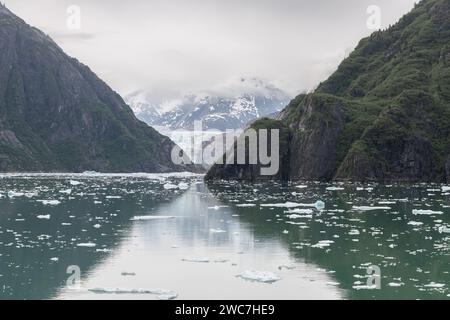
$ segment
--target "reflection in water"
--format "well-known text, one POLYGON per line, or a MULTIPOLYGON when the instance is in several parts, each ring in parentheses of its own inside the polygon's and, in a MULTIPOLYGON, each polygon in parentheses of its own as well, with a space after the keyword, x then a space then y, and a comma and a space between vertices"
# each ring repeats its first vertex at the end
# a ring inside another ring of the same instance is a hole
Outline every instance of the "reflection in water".
POLYGON ((448 195, 438 186, 377 186, 342 185, 332 186, 310 182, 304 186, 268 183, 243 186, 237 183, 216 183, 206 187, 199 177, 148 175, 115 176, 81 175, 73 177, 44 175, 29 177, 4 177, 0 182, 0 298, 112 299, 164 299, 177 297, 181 299, 292 299, 449 298, 449 236, 448 195), (367 280, 366 269, 373 264, 381 268, 381 290, 364 290, 367 280), (66 288, 66 268, 71 265, 80 266, 82 285, 77 289, 66 288), (241 274, 269 281, 271 277, 281 279, 270 284, 242 279, 241 274), (325 201, 326 208, 320 211, 310 205, 319 200, 325 201))

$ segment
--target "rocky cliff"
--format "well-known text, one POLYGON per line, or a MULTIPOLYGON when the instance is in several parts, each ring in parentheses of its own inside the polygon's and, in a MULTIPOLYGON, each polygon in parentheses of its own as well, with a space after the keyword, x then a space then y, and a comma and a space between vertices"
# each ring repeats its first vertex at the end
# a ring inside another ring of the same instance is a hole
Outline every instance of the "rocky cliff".
MULTIPOLYGON (((326 81, 320 84, 315 92, 298 96, 282 111, 277 120, 281 125, 289 128, 289 141, 285 150, 281 150, 281 154, 289 154, 281 169, 289 172, 284 179, 304 180, 409 181, 449 181, 450 175, 450 0, 423 0, 408 14, 403 17, 398 23, 386 30, 376 32, 361 41, 351 55, 343 61, 336 72, 326 81)), ((241 178, 232 174, 220 173, 240 171, 232 166, 216 165, 208 174, 207 179, 230 178, 241 178)), ((255 176, 249 180, 255 180, 268 177, 255 176)), ((280 179, 280 175, 272 178, 280 179)))
POLYGON ((62 49, 45 34, 27 24, 0 4, 0 171, 69 171, 78 172, 88 170, 111 172, 126 172, 135 171, 156 172, 185 170, 181 167, 174 166, 170 160, 170 153, 174 143, 137 119, 121 97, 111 89, 86 66, 65 54, 62 49))

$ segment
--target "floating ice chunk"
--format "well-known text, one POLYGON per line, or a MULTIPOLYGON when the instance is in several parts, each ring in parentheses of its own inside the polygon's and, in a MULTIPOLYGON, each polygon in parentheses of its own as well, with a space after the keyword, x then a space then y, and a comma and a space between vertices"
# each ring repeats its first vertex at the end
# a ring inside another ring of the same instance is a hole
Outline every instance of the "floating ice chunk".
POLYGON ((288 215, 287 218, 292 219, 310 219, 314 216, 310 215, 306 215, 296 214, 290 214, 292 215, 288 215))
POLYGON ((411 212, 415 215, 440 215, 444 213, 441 211, 439 211, 427 210, 416 209, 411 212))
POLYGON ((59 205, 61 202, 58 200, 37 200, 37 202, 41 202, 43 205, 47 205, 54 206, 59 205))
POLYGON ((383 210, 391 210, 391 207, 385 206, 353 206, 352 209, 358 211, 366 211, 383 210))
POLYGON ((53 257, 49 260, 56 262, 60 260, 59 259, 58 257, 53 257))
POLYGON ((8 197, 11 198, 17 197, 21 197, 25 195, 23 192, 9 191, 8 193, 8 197))
POLYGON ((326 190, 329 191, 341 191, 346 189, 342 187, 341 187, 327 187, 326 190))
POLYGON ((96 252, 100 252, 107 253, 112 252, 112 250, 110 249, 103 248, 105 249, 96 249, 96 252))
POLYGON ((353 230, 350 230, 348 234, 351 235, 360 235, 360 231, 356 229, 351 229, 353 230))
POLYGON ((65 190, 60 190, 59 193, 70 195, 72 193, 72 189, 63 189, 65 190))
POLYGON ((320 241, 316 244, 311 246, 313 248, 323 248, 328 247, 335 242, 331 240, 322 240, 320 241))
POLYGON ((296 187, 296 188, 303 189, 304 189, 309 187, 306 185, 299 185, 297 186, 296 187))
POLYGON ((96 247, 96 244, 91 242, 87 242, 89 243, 80 243, 76 245, 79 247, 90 247, 88 248, 96 247))
POLYGON ((226 233, 226 231, 221 229, 210 229, 209 232, 212 233, 217 233, 215 234, 220 233, 226 233))
POLYGON ((71 180, 70 179, 69 184, 73 186, 77 186, 82 184, 83 183, 75 180, 71 180))
POLYGON ((314 205, 316 209, 320 211, 320 210, 324 210, 325 208, 325 204, 324 202, 319 200, 320 201, 317 201, 314 205))
POLYGON ((101 225, 99 224, 95 224, 93 227, 97 229, 101 228, 101 225))
POLYGON ((440 289, 446 286, 445 285, 445 284, 438 283, 432 282, 431 283, 424 285, 424 287, 429 288, 433 288, 440 289))
POLYGON ((450 228, 448 227, 443 226, 439 227, 439 233, 450 233, 450 228))
POLYGON ((417 226, 422 226, 423 224, 422 222, 412 221, 408 222, 408 225, 417 226))
POLYGON ((315 208, 319 210, 323 210, 325 207, 325 203, 322 201, 316 201, 318 202, 312 204, 304 203, 287 202, 283 203, 267 204, 262 204, 259 206, 264 207, 269 207, 288 208, 308 207, 310 207, 315 208))
POLYGON ((404 283, 392 282, 388 283, 388 286, 393 287, 400 287, 404 285, 404 283))
POLYGON ((133 221, 137 221, 154 220, 159 220, 172 219, 176 218, 173 216, 136 216, 130 219, 133 221))
POLYGON ((256 205, 257 204, 252 204, 248 203, 250 204, 236 204, 236 207, 255 207, 256 205))
POLYGON ((285 213, 292 214, 312 214, 313 212, 313 210, 309 209, 302 209, 296 208, 298 209, 290 209, 286 211, 285 212, 285 213))
POLYGON ((189 184, 184 182, 180 182, 178 185, 178 188, 181 190, 185 190, 189 189, 190 185, 189 184))
POLYGON ((208 207, 209 210, 220 210, 222 208, 228 208, 228 206, 216 206, 218 205, 212 207, 208 207))
POLYGON ((450 186, 442 186, 441 191, 444 192, 449 192, 450 190, 450 186))
POLYGON ((95 288, 91 289, 87 289, 89 291, 96 294, 137 294, 144 295, 148 294, 152 295, 156 295, 159 299, 164 300, 171 300, 177 298, 178 294, 175 292, 166 290, 152 289, 128 289, 118 288, 114 289, 110 288, 95 288))
POLYGON ((40 219, 46 219, 47 220, 51 218, 52 217, 48 214, 49 215, 38 215, 37 218, 40 219))
POLYGON ((279 276, 274 273, 266 271, 258 271, 248 270, 236 276, 245 280, 264 283, 273 283, 282 279, 279 276))
POLYGON ((28 192, 23 195, 28 198, 32 198, 38 195, 38 193, 36 192, 28 192))
POLYGON ((377 285, 354 285, 352 288, 355 290, 373 290, 378 289, 377 285))
POLYGON ((165 190, 179 189, 178 188, 178 186, 170 183, 168 183, 163 186, 165 190))
POLYGON ((304 206, 304 205, 297 203, 291 202, 287 202, 285 203, 267 204, 262 204, 259 206, 264 207, 271 207, 288 208, 294 208, 304 206))
POLYGON ((183 258, 182 261, 185 262, 202 263, 208 263, 210 262, 209 258, 183 258))

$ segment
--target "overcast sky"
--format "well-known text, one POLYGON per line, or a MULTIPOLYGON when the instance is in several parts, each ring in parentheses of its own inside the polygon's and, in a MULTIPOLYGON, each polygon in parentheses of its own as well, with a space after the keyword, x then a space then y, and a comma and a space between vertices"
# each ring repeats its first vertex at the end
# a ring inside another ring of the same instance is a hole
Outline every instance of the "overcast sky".
POLYGON ((383 28, 393 23, 412 8, 416 0, 126 0, 1 0, 10 9, 30 24, 51 35, 65 51, 87 65, 117 91, 123 95, 139 89, 150 89, 155 95, 174 96, 179 92, 198 91, 226 82, 229 78, 239 76, 263 78, 275 83, 292 95, 313 88, 336 68, 338 64, 356 45, 361 38, 374 32, 367 27, 367 9, 371 4, 381 7, 381 21, 383 28), (67 9, 70 5, 77 5, 81 10, 81 29, 71 31, 67 25, 68 18, 67 9))

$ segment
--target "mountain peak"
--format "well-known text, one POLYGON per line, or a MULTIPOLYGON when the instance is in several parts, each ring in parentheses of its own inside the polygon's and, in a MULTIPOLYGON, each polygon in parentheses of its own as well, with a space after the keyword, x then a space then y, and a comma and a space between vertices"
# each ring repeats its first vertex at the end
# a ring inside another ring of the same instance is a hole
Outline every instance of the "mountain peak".
POLYGON ((206 129, 224 130, 229 129, 240 129, 260 117, 276 114, 287 105, 290 98, 285 92, 268 82, 257 78, 251 78, 235 77, 222 84, 200 92, 187 94, 177 99, 173 99, 159 104, 152 102, 151 95, 144 92, 135 93, 127 97, 128 102, 138 117, 151 125, 169 127, 173 129, 192 129, 195 121, 202 121, 206 129))

